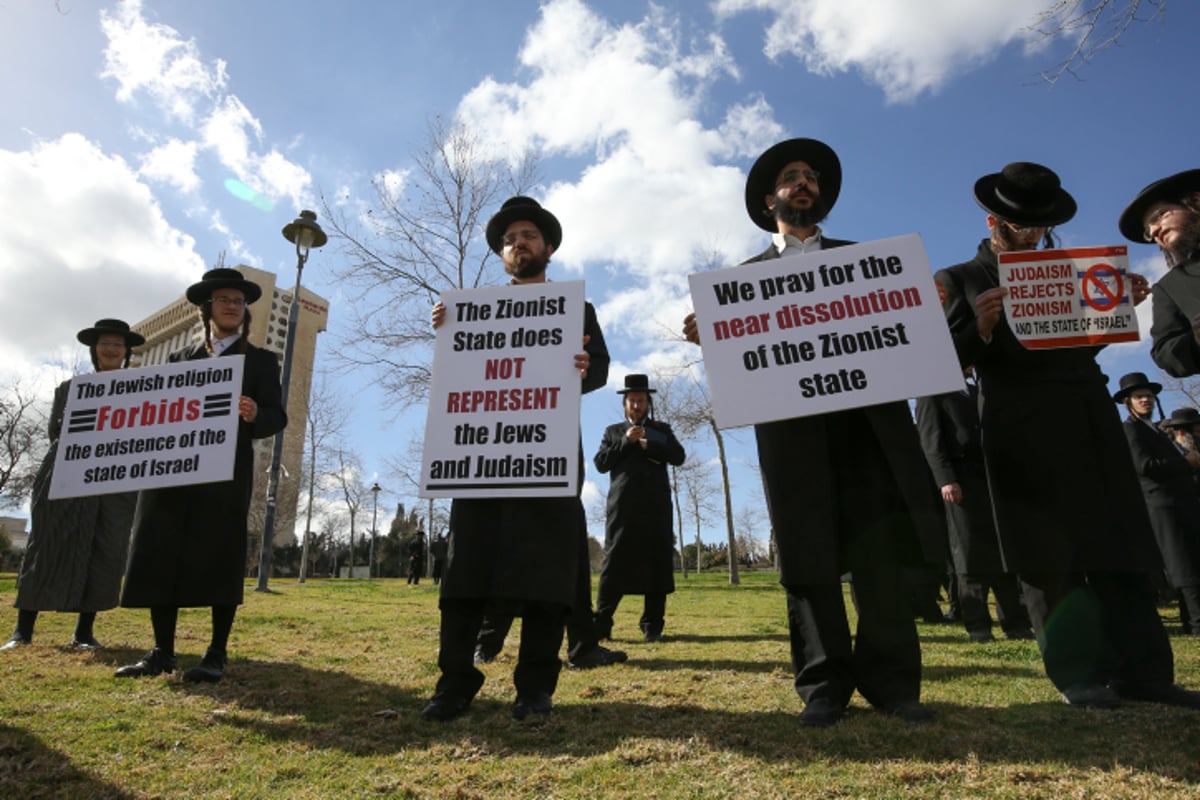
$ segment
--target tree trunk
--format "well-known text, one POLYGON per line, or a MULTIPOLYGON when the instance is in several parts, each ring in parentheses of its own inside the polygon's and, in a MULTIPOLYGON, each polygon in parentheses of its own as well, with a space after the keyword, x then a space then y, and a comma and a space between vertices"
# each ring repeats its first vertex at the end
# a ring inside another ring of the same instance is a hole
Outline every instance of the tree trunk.
POLYGON ((723 438, 714 419, 710 417, 709 421, 717 445, 720 464, 725 505, 725 512, 727 528, 727 536, 729 560, 729 581, 732 586, 740 584, 737 560, 736 540, 733 519, 732 503, 728 470, 723 438))
POLYGON ((677 521, 681 574, 683 579, 688 578, 688 573, 686 561, 684 557, 684 535, 682 510, 679 493, 677 469, 671 466, 671 484, 677 521))

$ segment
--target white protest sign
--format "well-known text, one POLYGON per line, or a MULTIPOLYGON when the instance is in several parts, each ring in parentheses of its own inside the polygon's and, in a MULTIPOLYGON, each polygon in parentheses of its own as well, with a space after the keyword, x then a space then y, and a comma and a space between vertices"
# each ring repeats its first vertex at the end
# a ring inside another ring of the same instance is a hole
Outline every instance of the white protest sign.
POLYGON ((909 235, 809 253, 688 276, 714 411, 719 428, 735 427, 959 390, 964 382, 919 235, 909 235))
POLYGON ((51 499, 112 493, 229 480, 233 477, 238 420, 237 405, 241 392, 244 357, 239 355, 76 376, 71 383, 49 494, 51 499))
POLYGON ((1027 349, 1076 347, 1139 340, 1136 314, 1129 292, 1127 247, 1119 245, 1001 253, 998 258, 1000 285, 1009 290, 1003 302, 1009 327, 1027 349))
POLYGON ((440 297, 446 308, 445 321, 436 332, 434 365, 425 436, 420 493, 422 497, 472 497, 571 496, 578 492, 581 381, 573 357, 583 350, 584 282, 574 281, 448 291, 440 297))

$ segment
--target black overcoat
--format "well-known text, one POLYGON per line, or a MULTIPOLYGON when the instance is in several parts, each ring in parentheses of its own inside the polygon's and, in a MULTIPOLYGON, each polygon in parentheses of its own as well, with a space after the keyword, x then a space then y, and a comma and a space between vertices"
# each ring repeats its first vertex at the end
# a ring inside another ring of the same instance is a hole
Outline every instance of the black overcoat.
MULTIPOLYGON (((192 607, 241 604, 243 598, 248 539, 247 520, 253 489, 254 467, 252 439, 272 436, 285 428, 287 419, 282 403, 278 361, 275 355, 247 343, 241 393, 257 402, 257 416, 252 424, 239 419, 233 480, 149 490, 139 493, 121 606, 128 607, 192 607)), ((171 362, 209 358, 203 344, 172 354, 171 362)), ((232 346, 221 357, 236 355, 232 346)))
POLYGON ((1170 584, 1175 588, 1200 585, 1200 499, 1196 495, 1191 466, 1165 434, 1144 421, 1129 416, 1123 425, 1150 517, 1151 524, 1170 584))
MULTIPOLYGON (((765 494, 780 558, 782 585, 837 583, 848 567, 844 562, 842 521, 859 500, 855 495, 835 492, 829 466, 835 457, 849 457, 841 442, 830 438, 827 413, 760 424, 754 427, 765 494)), ((906 402, 890 402, 839 413, 851 415, 856 424, 868 427, 888 461, 885 466, 899 491, 906 515, 896 523, 910 532, 896 545, 896 558, 909 564, 945 563, 946 530, 939 498, 923 456, 913 419, 906 402)), ((781 257, 774 245, 745 263, 752 263, 781 257)), ((822 238, 823 250, 846 245, 852 242, 822 238)))
POLYGON ((1117 412, 1095 359, 1096 347, 1028 350, 1016 339, 1003 314, 987 344, 978 334, 975 305, 978 294, 999 285, 996 256, 985 238, 974 259, 936 272, 935 278, 961 365, 974 365, 979 389, 983 450, 1002 557, 1008 572, 1043 572, 1061 574, 1088 570, 1157 570, 1159 562, 1146 510, 1117 412))
POLYGON ((1186 377, 1200 373, 1200 351, 1191 328, 1191 320, 1200 315, 1200 261, 1193 261, 1172 268, 1154 285, 1152 295, 1152 358, 1158 366, 1174 377, 1186 377))
MULTIPOLYGON (((572 497, 522 498, 461 498, 452 501, 448 555, 439 595, 444 599, 481 599, 542 602, 571 606, 577 594, 576 585, 585 517, 578 494, 572 497)), ((592 305, 586 302, 584 332, 590 338, 585 347, 591 362, 582 386, 585 394, 606 384, 610 358, 592 305)), ((582 449, 580 445, 580 489, 583 482, 582 449)))
POLYGON ((937 485, 960 484, 963 500, 958 503, 944 501, 954 573, 966 575, 1004 572, 999 551, 984 463, 977 407, 977 388, 971 385, 963 391, 921 398, 916 401, 916 419, 923 449, 937 485))
POLYGON ((632 423, 624 421, 607 427, 593 462, 600 473, 611 473, 606 510, 605 553, 600 579, 607 591, 622 594, 663 594, 674 592, 674 558, 673 505, 671 500, 668 465, 680 466, 685 460, 685 451, 667 423, 649 419, 642 422, 647 430, 647 445, 644 450, 639 442, 629 442, 625 434, 632 423))

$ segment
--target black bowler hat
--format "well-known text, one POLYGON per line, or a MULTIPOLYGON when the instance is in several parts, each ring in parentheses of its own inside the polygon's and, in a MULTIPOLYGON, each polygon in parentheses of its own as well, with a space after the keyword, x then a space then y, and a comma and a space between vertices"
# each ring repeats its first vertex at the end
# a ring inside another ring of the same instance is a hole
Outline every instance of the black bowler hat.
POLYGON ((645 392, 652 395, 656 390, 649 387, 648 376, 644 374, 630 374, 625 376, 624 383, 625 385, 623 390, 617 390, 618 394, 624 395, 631 392, 645 392))
POLYGON ((1126 238, 1137 243, 1146 243, 1151 241, 1145 237, 1144 216, 1150 206, 1159 201, 1178 202, 1189 194, 1200 191, 1200 169, 1191 169, 1162 179, 1150 184, 1142 190, 1120 215, 1119 222, 1119 229, 1126 238))
POLYGON ((491 250, 499 255, 503 248, 502 239, 507 229, 513 222, 523 220, 531 222, 537 227, 548 244, 557 250, 561 242, 562 236, 561 225, 555 216, 544 208, 534 199, 523 196, 514 196, 503 203, 500 210, 488 221, 486 228, 486 239, 491 250))
POLYGON ((115 334, 123 337, 127 348, 143 345, 146 339, 141 335, 132 331, 128 323, 119 319, 102 319, 97 321, 93 327, 82 329, 77 334, 77 341, 89 347, 95 346, 100 336, 106 334, 115 334))
POLYGON ((1160 423, 1160 427, 1168 428, 1189 427, 1196 425, 1200 425, 1200 411, 1191 407, 1187 407, 1174 410, 1168 418, 1160 423))
POLYGON ((1067 222, 1076 214, 1077 204, 1071 195, 1062 189, 1059 176, 1047 167, 1032 162, 1014 162, 1005 166, 1001 172, 987 175, 977 181, 974 188, 975 197, 980 206, 993 215, 1017 225, 1049 227, 1067 222))
POLYGON ((243 293, 247 305, 254 303, 261 297, 262 291, 258 284, 248 280, 237 270, 229 268, 216 268, 206 272, 201 281, 190 286, 186 292, 187 299, 195 305, 201 305, 208 301, 215 290, 225 288, 237 289, 243 293))
POLYGON ((766 150, 756 161, 748 174, 745 191, 745 205, 751 220, 759 227, 771 233, 779 232, 774 215, 765 202, 766 197, 774 194, 779 173, 789 163, 803 161, 819 173, 818 183, 822 203, 827 213, 831 211, 838 198, 842 181, 842 169, 836 153, 825 143, 811 138, 794 138, 779 143, 766 150))
POLYGON ((1122 376, 1119 381, 1119 390, 1113 394, 1113 400, 1118 403, 1122 403, 1134 391, 1138 389, 1149 389, 1157 396, 1163 388, 1161 384, 1155 382, 1151 382, 1143 372, 1134 372, 1122 376))

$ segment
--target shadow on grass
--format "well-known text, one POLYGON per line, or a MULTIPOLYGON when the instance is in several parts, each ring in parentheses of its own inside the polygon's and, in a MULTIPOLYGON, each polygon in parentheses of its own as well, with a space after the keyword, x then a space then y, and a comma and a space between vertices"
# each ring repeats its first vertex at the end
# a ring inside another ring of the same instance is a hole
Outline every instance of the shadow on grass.
POLYGON ((91 776, 75 767, 68 756, 47 746, 37 738, 24 731, 0 723, 0 797, 24 800, 38 800, 42 798, 87 798, 91 800, 121 800, 134 797, 115 786, 91 776))

